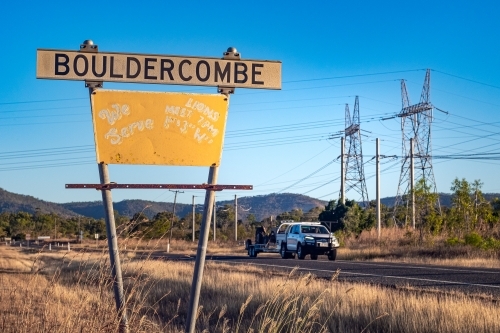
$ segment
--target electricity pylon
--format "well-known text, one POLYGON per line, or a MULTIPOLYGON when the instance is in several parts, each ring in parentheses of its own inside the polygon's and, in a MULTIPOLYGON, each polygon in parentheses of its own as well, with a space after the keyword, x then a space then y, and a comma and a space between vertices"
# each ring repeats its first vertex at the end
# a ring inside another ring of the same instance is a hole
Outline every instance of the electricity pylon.
MULTIPOLYGON (((402 141, 402 163, 397 195, 394 208, 394 217, 396 213, 397 206, 405 206, 407 210, 406 219, 408 219, 409 208, 412 207, 412 184, 417 183, 423 179, 424 185, 430 188, 435 193, 437 193, 436 183, 433 171, 432 160, 431 137, 431 126, 433 118, 433 111, 434 107, 430 101, 430 70, 427 69, 419 104, 411 105, 406 87, 405 81, 401 79, 402 110, 397 116, 401 118, 402 141), (412 154, 411 139, 413 139, 413 157, 412 154), (413 158, 413 171, 411 166, 413 158)), ((440 208, 438 199, 437 206, 440 208)), ((405 224, 409 221, 405 220, 405 224)), ((412 218, 414 222, 414 216, 412 218)))
POLYGON ((359 105, 359 99, 357 95, 355 98, 354 112, 351 120, 348 103, 345 107, 345 134, 347 150, 344 177, 344 188, 346 193, 352 189, 356 191, 360 195, 361 205, 367 207, 369 203, 368 194, 365 179, 363 161, 360 126, 359 105))

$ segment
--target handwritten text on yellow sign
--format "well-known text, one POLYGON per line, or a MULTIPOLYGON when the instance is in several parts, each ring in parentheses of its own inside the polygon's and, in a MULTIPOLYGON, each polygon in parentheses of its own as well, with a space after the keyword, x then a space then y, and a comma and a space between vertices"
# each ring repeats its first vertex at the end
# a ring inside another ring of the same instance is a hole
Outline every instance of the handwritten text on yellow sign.
POLYGON ((109 164, 147 164, 189 166, 208 166, 220 164, 228 107, 228 97, 224 95, 211 95, 176 93, 121 91, 99 89, 92 92, 92 110, 97 161, 109 164))

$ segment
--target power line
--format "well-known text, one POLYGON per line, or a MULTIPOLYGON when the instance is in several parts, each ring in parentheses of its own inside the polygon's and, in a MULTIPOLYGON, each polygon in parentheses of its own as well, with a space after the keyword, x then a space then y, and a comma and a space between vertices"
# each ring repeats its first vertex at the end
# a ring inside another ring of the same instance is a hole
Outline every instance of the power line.
MULTIPOLYGON (((336 159, 333 160, 327 163, 312 173, 298 181, 293 184, 289 186, 284 188, 280 191, 278 192, 283 192, 290 188, 291 188, 314 175, 327 167, 336 161, 336 159)), ((338 157, 337 158, 338 160, 338 157)))
POLYGON ((424 69, 413 69, 411 70, 391 71, 385 72, 371 73, 363 74, 347 75, 343 76, 327 77, 323 78, 307 79, 291 81, 286 81, 282 83, 310 82, 311 81, 329 80, 336 79, 348 78, 359 77, 370 76, 383 75, 401 73, 420 71, 426 70, 424 69))
POLYGON ((482 85, 487 86, 498 89, 500 89, 500 87, 498 86, 493 85, 481 82, 474 80, 451 74, 441 71, 433 69, 431 70, 435 72, 436 72, 453 77, 461 79, 467 81, 482 85))

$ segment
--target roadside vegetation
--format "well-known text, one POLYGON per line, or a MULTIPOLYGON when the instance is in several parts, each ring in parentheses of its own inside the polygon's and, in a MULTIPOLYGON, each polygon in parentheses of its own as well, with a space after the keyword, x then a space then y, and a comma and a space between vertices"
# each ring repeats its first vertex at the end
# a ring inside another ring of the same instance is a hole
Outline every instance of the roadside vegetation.
MULTIPOLYGON (((258 221, 250 214, 238 223, 238 243, 234 243, 234 207, 230 204, 217 209, 217 240, 209 245, 209 253, 244 253, 242 242, 248 238, 254 239, 255 227, 263 225, 268 229, 283 220, 306 221, 324 221, 336 234, 341 243, 337 259, 354 260, 402 261, 408 262, 481 267, 500 267, 500 198, 494 198, 487 202, 481 190, 482 183, 477 180, 471 183, 466 180, 456 178, 450 187, 453 192, 450 207, 438 206, 436 195, 422 182, 417 184, 415 190, 415 230, 411 225, 411 203, 403 197, 403 204, 396 209, 381 205, 381 236, 379 240, 376 230, 375 203, 371 201, 366 208, 352 200, 346 200, 345 205, 333 199, 324 207, 317 207, 306 212, 297 209, 258 221)), ((83 217, 64 218, 53 214, 44 214, 38 211, 33 214, 22 212, 13 213, 5 212, 0 213, 0 237, 24 242, 28 236, 33 240, 40 236, 50 236, 52 242, 75 242, 81 229, 84 243, 72 246, 106 246, 105 221, 83 217)), ((191 242, 193 216, 189 214, 181 219, 169 212, 160 212, 150 219, 144 213, 145 207, 131 218, 115 215, 120 242, 128 250, 150 251, 153 247, 158 251, 166 250, 166 236, 172 228, 172 252, 196 253, 196 242, 191 242)), ((197 241, 202 216, 197 212, 194 217, 197 241)), ((210 227, 209 240, 213 237, 210 227)))
MULTIPOLYGON (((197 323, 197 332, 470 332, 500 332, 500 314, 496 301, 486 298, 475 298, 461 294, 439 294, 414 292, 405 288, 387 289, 370 285, 339 282, 334 274, 330 280, 318 279, 309 274, 303 275, 296 272, 265 271, 251 266, 210 263, 206 267, 200 302, 201 306, 197 323)), ((79 251, 35 253, 23 248, 0 246, 1 295, 0 312, 0 331, 8 333, 19 332, 117 332, 118 322, 109 277, 108 253, 79 251)), ((147 253, 124 258, 123 266, 130 332, 183 332, 184 328, 193 268, 192 263, 154 260, 147 253)))

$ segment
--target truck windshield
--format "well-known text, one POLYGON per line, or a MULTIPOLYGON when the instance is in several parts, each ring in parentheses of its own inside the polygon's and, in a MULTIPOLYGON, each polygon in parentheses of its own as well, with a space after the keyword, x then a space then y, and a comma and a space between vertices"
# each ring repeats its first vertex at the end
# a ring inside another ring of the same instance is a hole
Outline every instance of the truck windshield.
POLYGON ((327 234, 330 232, 323 226, 302 226, 301 228, 301 232, 304 233, 308 233, 323 234, 327 234))

